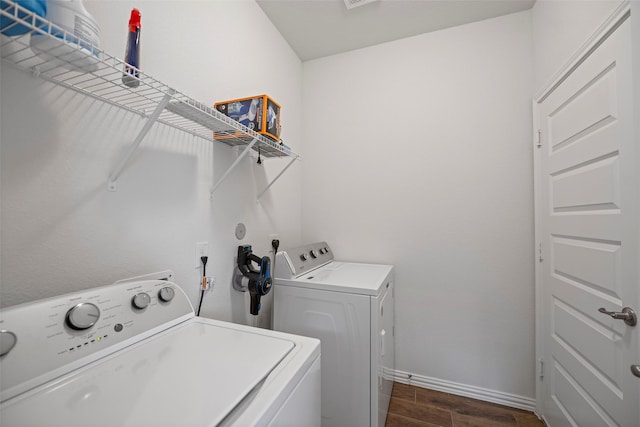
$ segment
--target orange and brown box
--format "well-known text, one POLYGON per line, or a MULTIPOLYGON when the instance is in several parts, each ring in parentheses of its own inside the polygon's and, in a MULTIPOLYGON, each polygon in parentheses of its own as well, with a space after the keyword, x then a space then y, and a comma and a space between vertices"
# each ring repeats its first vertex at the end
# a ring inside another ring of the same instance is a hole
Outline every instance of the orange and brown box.
MULTIPOLYGON (((214 108, 220 112, 258 133, 268 137, 278 142, 280 141, 280 112, 281 106, 266 94, 255 96, 214 103, 214 108)), ((236 130, 233 134, 222 132, 214 132, 214 139, 221 139, 247 136, 236 130)))

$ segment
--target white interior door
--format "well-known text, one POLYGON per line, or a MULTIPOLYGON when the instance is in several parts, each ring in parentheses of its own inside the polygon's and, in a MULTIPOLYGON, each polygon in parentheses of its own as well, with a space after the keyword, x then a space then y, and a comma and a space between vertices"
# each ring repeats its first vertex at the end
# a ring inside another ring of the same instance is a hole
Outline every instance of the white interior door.
POLYGON ((539 322, 543 363, 539 408, 548 424, 554 426, 640 426, 638 415, 640 379, 632 375, 630 365, 640 363, 638 340, 640 326, 633 327, 600 312, 599 308, 618 313, 627 305, 638 312, 638 226, 640 221, 637 200, 640 175, 637 170, 635 156, 640 154, 634 143, 631 54, 631 29, 628 14, 618 27, 538 103, 539 128, 542 136, 539 151, 539 204, 537 210, 541 249, 537 283, 542 305, 539 322))

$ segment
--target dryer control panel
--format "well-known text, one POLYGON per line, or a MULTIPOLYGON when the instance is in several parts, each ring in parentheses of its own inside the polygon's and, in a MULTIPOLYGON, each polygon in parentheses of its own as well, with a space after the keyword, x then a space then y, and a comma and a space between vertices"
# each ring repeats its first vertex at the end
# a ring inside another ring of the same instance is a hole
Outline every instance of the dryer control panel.
POLYGON ((107 355, 153 334, 193 317, 194 313, 189 299, 179 286, 166 280, 138 280, 90 289, 8 308, 0 311, 0 384, 3 401, 96 359, 107 355))
POLYGON ((276 263, 274 273, 274 278, 288 279, 292 279, 330 262, 334 259, 333 253, 326 242, 318 242, 281 251, 276 254, 276 263))

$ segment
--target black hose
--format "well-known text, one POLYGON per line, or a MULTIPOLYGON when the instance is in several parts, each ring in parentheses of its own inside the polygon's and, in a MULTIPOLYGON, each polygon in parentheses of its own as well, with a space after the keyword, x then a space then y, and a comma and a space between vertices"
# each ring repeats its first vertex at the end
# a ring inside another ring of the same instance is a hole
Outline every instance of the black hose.
POLYGON ((201 256, 201 261, 203 265, 203 274, 202 278, 203 278, 201 286, 202 288, 200 296, 200 299, 196 315, 200 317, 201 306, 202 306, 205 290, 206 282, 206 265, 208 260, 208 256, 201 256))

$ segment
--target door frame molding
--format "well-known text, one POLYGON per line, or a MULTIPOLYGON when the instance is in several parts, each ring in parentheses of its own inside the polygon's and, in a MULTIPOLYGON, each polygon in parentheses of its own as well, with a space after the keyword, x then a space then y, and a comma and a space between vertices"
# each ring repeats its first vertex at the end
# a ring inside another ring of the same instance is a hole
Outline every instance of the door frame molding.
POLYGON ((544 354, 543 318, 544 312, 543 307, 544 299, 543 264, 538 261, 539 255, 547 260, 548 248, 542 248, 542 252, 539 252, 543 239, 541 227, 541 219, 542 175, 540 171, 541 165, 541 148, 537 147, 538 129, 540 129, 540 104, 578 67, 631 15, 631 0, 624 0, 555 74, 534 96, 532 100, 533 125, 532 132, 534 183, 534 242, 535 266, 534 270, 535 278, 535 354, 536 366, 535 370, 536 410, 537 415, 544 418, 542 403, 542 394, 543 390, 540 378, 540 363, 544 354))
POLYGON ((631 8, 631 0, 623 0, 620 4, 611 14, 573 54, 560 68, 549 81, 540 88, 533 98, 534 103, 540 103, 580 65, 624 20, 630 12, 631 8))

